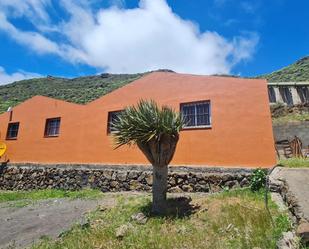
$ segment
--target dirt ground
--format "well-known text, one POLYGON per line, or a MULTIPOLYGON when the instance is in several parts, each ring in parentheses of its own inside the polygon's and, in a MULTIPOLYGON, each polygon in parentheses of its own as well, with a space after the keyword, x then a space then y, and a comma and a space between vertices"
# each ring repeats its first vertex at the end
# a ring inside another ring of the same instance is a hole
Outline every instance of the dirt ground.
MULTIPOLYGON (((149 195, 148 193, 138 192, 121 192, 117 193, 106 193, 102 198, 93 200, 89 199, 50 199, 37 201, 24 207, 16 207, 13 202, 0 203, 0 249, 23 248, 28 247, 45 236, 55 239, 63 232, 67 231, 76 223, 82 224, 86 223, 85 214, 97 208, 110 208, 116 205, 118 196, 130 197, 140 195, 149 195)), ((207 194, 198 193, 192 194, 185 193, 179 194, 176 193, 167 195, 170 197, 188 196, 203 197, 207 196, 207 194)))
POLYGON ((44 236, 47 236, 53 238, 57 238, 59 234, 69 229, 74 224, 78 222, 82 224, 84 221, 84 214, 94 209, 99 205, 107 207, 115 205, 115 198, 112 196, 108 196, 98 200, 82 199, 57 199, 41 200, 25 207, 14 207, 14 203, 2 203, 0 206, 0 248, 21 248, 28 246, 37 241, 44 236))

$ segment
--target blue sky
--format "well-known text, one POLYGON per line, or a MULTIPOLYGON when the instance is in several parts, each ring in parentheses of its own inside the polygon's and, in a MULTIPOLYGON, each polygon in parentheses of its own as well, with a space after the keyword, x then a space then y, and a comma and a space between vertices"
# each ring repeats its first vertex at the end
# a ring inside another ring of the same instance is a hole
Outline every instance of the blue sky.
POLYGON ((226 73, 250 76, 271 72, 294 62, 299 58, 309 55, 309 0, 257 0, 253 1, 245 0, 97 0, 0 0, 0 84, 22 79, 49 75, 71 77, 107 72, 116 73, 131 73, 166 68, 185 73, 204 74, 226 73))

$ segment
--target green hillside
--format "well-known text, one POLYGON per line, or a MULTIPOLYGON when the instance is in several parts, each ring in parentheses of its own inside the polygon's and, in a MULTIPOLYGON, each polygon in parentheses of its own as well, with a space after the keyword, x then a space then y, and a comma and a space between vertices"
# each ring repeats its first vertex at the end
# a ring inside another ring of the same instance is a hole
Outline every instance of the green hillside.
POLYGON ((268 80, 270 82, 294 82, 305 81, 309 81, 309 56, 306 56, 295 63, 281 69, 272 73, 259 76, 257 77, 260 78, 264 78, 268 80))
POLYGON ((71 79, 53 77, 49 76, 45 78, 32 79, 15 82, 11 84, 0 86, 0 113, 6 111, 8 107, 16 105, 36 95, 41 95, 64 100, 71 102, 83 104, 96 99, 104 95, 141 77, 144 74, 100 74, 102 75, 75 78, 71 79))
MULTIPOLYGON (((95 76, 81 77, 70 79, 49 76, 45 78, 32 79, 15 82, 11 84, 0 86, 0 113, 6 111, 9 106, 14 106, 36 95, 41 95, 55 98, 65 100, 70 102, 83 104, 96 99, 108 93, 137 79, 146 73, 142 73, 140 74, 103 74, 95 76)), ((309 81, 309 56, 303 58, 291 65, 272 73, 259 76, 256 77, 260 78, 265 78, 270 82, 305 81, 309 81)), ((170 71, 162 69, 157 71, 170 71)), ((234 78, 236 76, 227 75, 234 78)))

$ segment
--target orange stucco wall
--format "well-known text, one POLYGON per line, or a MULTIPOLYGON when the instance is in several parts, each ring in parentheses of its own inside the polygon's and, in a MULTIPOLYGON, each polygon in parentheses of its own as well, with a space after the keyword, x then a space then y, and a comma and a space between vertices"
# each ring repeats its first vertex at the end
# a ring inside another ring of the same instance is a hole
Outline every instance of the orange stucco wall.
MULTIPOLYGON (((270 167, 275 165, 275 154, 266 82, 265 80, 254 80, 224 77, 199 76, 160 72, 150 74, 86 105, 79 105, 40 96, 34 97, 13 108, 12 122, 20 122, 18 139, 5 141, 8 147, 7 156, 12 162, 68 163, 136 164, 148 164, 141 152, 135 147, 125 147, 115 150, 113 148, 112 138, 107 134, 107 124, 108 112, 122 109, 129 105, 135 104, 139 99, 153 99, 160 104, 166 104, 178 111, 181 103, 205 100, 210 100, 212 125, 210 129, 183 130, 180 134, 180 138, 172 165, 195 165, 241 167, 270 167), (44 131, 46 118, 61 117, 60 136, 53 138, 44 138, 44 131)), ((0 114, 0 140, 5 140, 5 137, 9 119, 9 113, 0 114)))

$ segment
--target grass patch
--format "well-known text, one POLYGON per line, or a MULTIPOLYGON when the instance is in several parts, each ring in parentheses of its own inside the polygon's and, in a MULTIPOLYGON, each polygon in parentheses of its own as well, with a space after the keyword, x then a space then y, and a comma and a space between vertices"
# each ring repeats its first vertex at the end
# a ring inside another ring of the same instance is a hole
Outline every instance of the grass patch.
POLYGON ((40 243, 32 247, 33 249, 88 248, 107 248, 111 249, 122 248, 163 248, 185 248, 189 249, 200 248, 222 249, 231 248, 275 248, 276 242, 283 232, 290 229, 290 222, 286 214, 279 212, 272 202, 270 206, 270 211, 276 225, 272 226, 271 219, 264 205, 264 196, 263 192, 259 192, 253 193, 248 190, 238 190, 236 191, 227 191, 222 193, 207 197, 199 195, 193 195, 192 205, 199 208, 189 215, 185 216, 149 217, 148 222, 144 225, 138 224, 130 218, 132 214, 146 210, 150 202, 150 196, 119 197, 117 201, 117 206, 104 212, 98 210, 89 215, 90 224, 87 228, 76 225, 61 238, 56 241, 44 240, 40 243), (116 238, 115 231, 124 224, 130 224, 129 228, 126 234, 122 239, 116 238))
POLYGON ((284 124, 293 121, 309 121, 309 113, 305 113, 301 114, 289 114, 281 117, 273 118, 272 120, 274 124, 284 124))
POLYGON ((44 190, 22 191, 0 191, 0 203, 2 202, 15 201, 19 201, 21 204, 29 202, 43 199, 58 198, 96 198, 102 195, 102 193, 100 190, 86 189, 78 191, 54 190, 56 189, 44 189, 44 190))
POLYGON ((309 158, 291 158, 287 159, 280 159, 278 163, 279 166, 294 168, 305 168, 309 167, 309 158))

